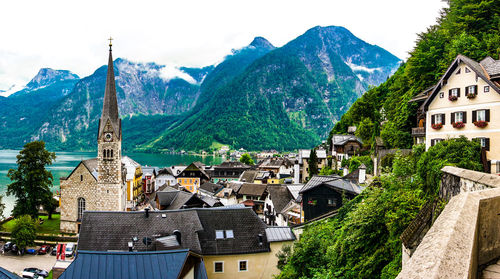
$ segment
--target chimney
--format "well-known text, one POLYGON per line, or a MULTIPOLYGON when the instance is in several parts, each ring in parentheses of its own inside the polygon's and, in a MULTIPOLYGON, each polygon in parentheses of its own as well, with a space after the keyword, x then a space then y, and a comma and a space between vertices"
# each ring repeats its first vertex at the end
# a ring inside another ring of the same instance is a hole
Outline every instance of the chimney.
POLYGON ((361 164, 360 168, 359 166, 359 175, 358 179, 359 183, 360 184, 364 183, 366 180, 366 166, 364 164, 361 164))
POLYGON ((146 208, 144 209, 145 213, 145 218, 149 218, 149 212, 150 208, 146 208))
POLYGON ((181 232, 178 230, 174 230, 173 234, 176 236, 177 242, 180 244, 178 245, 182 245, 181 236, 181 232))
POLYGON ((299 184, 300 182, 300 166, 298 160, 295 160, 293 173, 294 173, 293 183, 295 184, 299 184))
POLYGON ((346 167, 344 167, 343 170, 343 176, 345 176, 349 174, 349 169, 346 167))

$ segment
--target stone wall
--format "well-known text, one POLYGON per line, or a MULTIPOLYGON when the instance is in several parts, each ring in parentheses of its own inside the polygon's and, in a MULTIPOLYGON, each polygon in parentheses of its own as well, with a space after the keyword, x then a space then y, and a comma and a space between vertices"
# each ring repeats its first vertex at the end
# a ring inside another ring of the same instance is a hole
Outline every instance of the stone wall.
POLYGON ((500 187, 500 176, 497 176, 481 172, 473 171, 450 166, 447 166, 441 169, 443 175, 439 192, 439 196, 443 199, 448 200, 452 197, 462 192, 469 192, 500 187))

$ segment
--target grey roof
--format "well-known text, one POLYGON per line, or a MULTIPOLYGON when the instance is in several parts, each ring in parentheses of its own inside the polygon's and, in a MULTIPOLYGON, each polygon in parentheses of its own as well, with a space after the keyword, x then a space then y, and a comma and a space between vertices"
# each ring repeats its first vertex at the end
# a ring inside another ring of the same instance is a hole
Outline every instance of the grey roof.
POLYGON ((170 167, 166 167, 166 168, 159 169, 158 174, 159 175, 169 175, 176 176, 173 173, 171 168, 170 167))
POLYGON ((269 193, 272 202, 275 210, 277 213, 281 213, 282 211, 286 206, 293 198, 286 185, 268 185, 267 189, 269 193))
POLYGON ((332 144, 335 145, 339 146, 340 145, 345 145, 347 142, 352 141, 356 141, 362 144, 362 140, 359 138, 353 135, 332 135, 332 144))
MULTIPOLYGON (((85 211, 82 220, 81 230, 79 236, 78 249, 96 251, 128 251, 128 243, 135 235, 139 240, 134 247, 139 251, 145 251, 146 247, 141 240, 145 237, 156 238, 172 235, 177 229, 181 234, 181 248, 186 249, 205 255, 235 254, 265 252, 269 252, 269 246, 265 237, 266 224, 255 214, 251 208, 233 208, 218 207, 214 208, 191 209, 149 212, 148 219, 143 211, 116 212, 96 211, 85 211), (233 230, 234 238, 228 239, 215 239, 215 230, 233 230), (263 234, 262 245, 259 244, 259 234, 263 234)), ((155 245, 150 245, 149 250, 156 249, 155 245)))
POLYGON ((143 175, 152 174, 156 175, 155 176, 159 173, 159 169, 158 167, 144 166, 142 168, 143 175))
MULTIPOLYGON (((68 267, 59 278, 64 279, 68 278, 75 279, 85 278, 128 279, 133 279, 148 278, 152 279, 181 278, 181 274, 187 270, 183 267, 190 257, 196 257, 187 250, 145 252, 107 252, 85 251, 80 250, 74 261, 68 267)), ((195 279, 206 279, 207 276, 203 261, 201 258, 194 266, 195 270, 193 275, 195 279)))
POLYGON ((314 175, 302 188, 299 192, 300 193, 304 192, 304 191, 314 187, 324 182, 325 182, 340 178, 340 176, 336 175, 322 176, 324 175, 314 175))
POLYGON ((105 128, 107 121, 109 120, 113 128, 115 133, 114 135, 119 139, 121 136, 121 121, 119 118, 118 105, 116 92, 115 79, 113 64, 112 53, 110 48, 109 54, 107 74, 105 92, 104 96, 102 113, 101 117, 99 121, 99 130, 98 137, 100 138, 105 128))
POLYGON ((239 189, 238 192, 239 195, 243 195, 260 196, 258 197, 262 196, 266 192, 267 184, 259 184, 247 183, 243 183, 239 189))
POLYGON ((337 177, 329 180, 324 177, 319 177, 315 180, 316 176, 314 176, 310 181, 314 180, 312 184, 308 182, 300 192, 301 193, 308 191, 321 185, 325 185, 326 186, 334 189, 341 190, 357 195, 357 194, 361 193, 364 188, 353 182, 352 180, 344 179, 337 177))
POLYGON ((220 184, 215 184, 210 182, 206 182, 200 185, 200 190, 203 190, 210 193, 215 194, 219 192, 220 190, 224 188, 224 186, 220 184))
POLYGON ((214 197, 206 196, 202 195, 201 197, 200 195, 200 199, 205 202, 205 203, 211 207, 213 207, 217 205, 217 204, 221 205, 219 200, 218 199, 214 197))
POLYGON ((490 77, 491 78, 496 77, 500 75, 500 60, 495 60, 492 58, 488 56, 481 61, 480 64, 486 71, 490 77))
POLYGON ((241 181, 246 182, 253 183, 253 180, 254 181, 258 171, 254 170, 247 170, 243 172, 239 179, 241 181))
POLYGON ((214 166, 214 169, 224 169, 228 168, 232 169, 235 168, 248 169, 251 167, 239 161, 226 161, 220 164, 221 165, 214 166))
POLYGON ((244 183, 236 182, 232 181, 234 182, 229 182, 227 186, 227 188, 234 190, 232 191, 237 193, 243 184, 244 183))
POLYGON ((268 242, 294 241, 296 238, 292 231, 290 227, 269 227, 265 229, 268 242))
POLYGON ((290 184, 292 185, 287 185, 287 187, 289 191, 295 200, 296 199, 299 195, 300 190, 304 187, 304 184, 290 184))
POLYGON ((287 158, 280 157, 277 157, 273 158, 269 158, 265 159, 260 162, 258 167, 261 168, 279 168, 284 165, 285 166, 289 167, 293 166, 293 163, 287 158))
POLYGON ((22 278, 9 271, 1 267, 0 268, 0 279, 19 279, 22 278))
POLYGON ((204 203, 210 207, 214 205, 219 201, 214 198, 212 198, 201 196, 201 197, 194 193, 189 192, 175 189, 171 187, 166 187, 164 190, 156 192, 156 196, 160 205, 166 210, 172 210, 181 209, 191 201, 196 201, 197 200, 202 203, 204 203))

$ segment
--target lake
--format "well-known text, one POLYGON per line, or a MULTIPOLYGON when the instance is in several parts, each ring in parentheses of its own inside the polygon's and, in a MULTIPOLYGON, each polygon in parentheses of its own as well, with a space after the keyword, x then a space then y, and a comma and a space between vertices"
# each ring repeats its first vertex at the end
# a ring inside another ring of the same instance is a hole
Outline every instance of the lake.
MULTIPOLYGON (((222 157, 204 156, 206 157, 190 155, 152 153, 125 153, 122 155, 128 156, 143 166, 147 165, 149 166, 166 167, 174 165, 187 165, 195 161, 200 161, 207 165, 218 164, 222 162, 222 157)), ((52 173, 54 177, 54 184, 53 191, 59 190, 59 178, 68 175, 78 164, 82 160, 88 159, 96 157, 96 152, 56 152, 57 158, 53 165, 47 167, 52 173)), ((17 168, 16 160, 19 150, 0 150, 0 193, 3 197, 3 202, 6 206, 4 213, 4 217, 9 216, 14 204, 15 198, 12 196, 6 196, 7 185, 11 182, 7 175, 9 169, 13 168, 17 168)))

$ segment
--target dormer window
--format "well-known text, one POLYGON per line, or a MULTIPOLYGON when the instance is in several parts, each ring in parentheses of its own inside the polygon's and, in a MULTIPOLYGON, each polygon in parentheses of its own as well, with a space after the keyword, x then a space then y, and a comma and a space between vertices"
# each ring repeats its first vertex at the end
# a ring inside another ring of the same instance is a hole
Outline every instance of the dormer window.
POLYGON ((222 230, 216 230, 216 239, 224 239, 224 231, 222 230))

